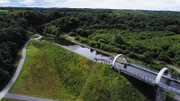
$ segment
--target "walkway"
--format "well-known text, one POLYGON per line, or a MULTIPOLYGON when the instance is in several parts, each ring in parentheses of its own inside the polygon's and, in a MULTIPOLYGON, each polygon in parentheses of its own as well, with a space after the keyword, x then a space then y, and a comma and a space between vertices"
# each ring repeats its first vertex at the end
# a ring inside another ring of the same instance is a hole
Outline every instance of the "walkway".
MULTIPOLYGON (((156 101, 164 101, 166 97, 167 92, 175 94, 174 100, 177 101, 179 101, 180 99, 180 97, 176 95, 180 95, 180 83, 178 78, 172 78, 171 70, 167 68, 164 68, 157 72, 157 71, 145 69, 141 66, 136 65, 129 62, 128 61, 125 55, 121 54, 120 54, 116 56, 113 61, 113 68, 120 73, 122 72, 128 75, 140 80, 149 84, 157 88, 156 93, 156 101), (123 59, 125 60, 125 64, 124 62, 117 61, 120 57, 121 61, 123 59), (167 75, 164 75, 165 74, 167 75)), ((174 69, 179 70, 175 67, 171 66, 171 68, 176 68, 174 69)))
POLYGON ((37 37, 39 38, 35 38, 27 41, 24 46, 22 50, 22 56, 18 66, 16 70, 16 71, 11 79, 4 89, 0 92, 0 100, 4 97, 9 90, 15 82, 19 75, 22 69, 26 56, 26 52, 28 45, 31 40, 37 40, 41 39, 41 36, 37 37))
POLYGON ((11 94, 7 93, 4 98, 13 99, 27 101, 56 101, 58 100, 53 100, 44 98, 40 98, 29 96, 16 94, 11 94))
MULTIPOLYGON (((171 65, 167 65, 168 67, 174 69, 180 73, 180 69, 176 67, 171 65)), ((180 101, 180 96, 179 95, 175 95, 174 97, 174 101, 180 101)))

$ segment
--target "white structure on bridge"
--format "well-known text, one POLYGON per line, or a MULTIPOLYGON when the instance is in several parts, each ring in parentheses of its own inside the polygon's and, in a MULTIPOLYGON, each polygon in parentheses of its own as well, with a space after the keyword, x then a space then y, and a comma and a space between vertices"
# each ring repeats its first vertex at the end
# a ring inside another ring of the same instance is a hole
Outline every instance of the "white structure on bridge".
POLYGON ((180 88, 171 87, 170 83, 171 81, 176 82, 179 86, 177 87, 180 87, 180 83, 179 81, 172 78, 171 70, 167 68, 164 68, 158 72, 150 70, 151 69, 143 68, 141 67, 128 62, 128 60, 126 56, 122 54, 118 54, 114 59, 112 63, 113 68, 119 72, 120 73, 122 72, 128 75, 145 82, 155 87, 156 91, 156 101, 165 101, 167 93, 168 92, 180 95, 180 88), (151 76, 141 75, 140 71, 148 74, 153 76, 151 76), (163 81, 165 82, 162 82, 163 81))

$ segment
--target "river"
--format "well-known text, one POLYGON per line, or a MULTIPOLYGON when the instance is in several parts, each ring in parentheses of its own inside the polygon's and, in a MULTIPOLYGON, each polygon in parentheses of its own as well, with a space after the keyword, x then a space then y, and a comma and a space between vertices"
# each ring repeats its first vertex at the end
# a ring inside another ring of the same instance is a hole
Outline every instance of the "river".
MULTIPOLYGON (((76 53, 91 59, 98 60, 103 60, 107 61, 112 62, 113 58, 113 57, 110 56, 101 52, 99 52, 95 50, 79 45, 71 42, 65 39, 60 39, 57 43, 66 48, 69 50, 70 50, 76 53)), ((153 80, 155 80, 157 75, 141 70, 138 69, 131 66, 129 66, 128 65, 127 70, 130 70, 138 73, 143 76, 145 76, 152 79, 153 80)), ((172 81, 170 82, 170 86, 176 88, 176 89, 180 89, 180 84, 176 82, 172 81)), ((163 78, 162 77, 161 82, 166 82, 166 80, 167 79, 163 78)))
POLYGON ((76 53, 91 59, 98 60, 102 60, 111 62, 113 59, 114 58, 110 56, 101 52, 99 52, 95 50, 89 48, 76 44, 73 43, 65 39, 60 39, 57 43, 66 48, 69 50, 70 50, 76 53))

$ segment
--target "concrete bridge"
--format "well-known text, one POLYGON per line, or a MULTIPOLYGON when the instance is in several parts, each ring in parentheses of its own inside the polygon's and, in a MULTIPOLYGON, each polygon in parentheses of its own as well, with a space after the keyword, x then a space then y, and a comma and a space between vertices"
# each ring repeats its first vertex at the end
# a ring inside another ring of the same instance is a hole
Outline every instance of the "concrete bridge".
MULTIPOLYGON (((163 68, 163 69, 159 71, 154 69, 146 68, 142 67, 144 66, 139 66, 129 62, 128 61, 125 55, 121 54, 118 54, 114 59, 112 63, 112 66, 113 68, 114 69, 120 73, 123 73, 133 77, 133 78, 138 79, 151 85, 155 87, 156 91, 156 101, 165 101, 167 93, 167 92, 172 93, 178 95, 180 95, 180 80, 172 77, 171 70, 167 68, 163 68)), ((107 62, 104 64, 111 64, 111 63, 107 62)))

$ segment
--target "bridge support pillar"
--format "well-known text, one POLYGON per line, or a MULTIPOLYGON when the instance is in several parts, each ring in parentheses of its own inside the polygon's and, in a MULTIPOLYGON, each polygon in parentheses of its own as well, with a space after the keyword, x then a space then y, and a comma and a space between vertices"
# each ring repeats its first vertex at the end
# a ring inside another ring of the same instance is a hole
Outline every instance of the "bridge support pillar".
POLYGON ((159 87, 157 87, 156 90, 156 101, 165 101, 166 99, 167 92, 165 91, 159 87))
MULTIPOLYGON (((165 68, 161 69, 161 70, 158 74, 155 81, 156 93, 156 101, 165 101, 167 93, 167 92, 160 87, 158 86, 161 82, 161 79, 164 73, 167 72, 166 76, 167 75, 170 79, 172 75, 171 72, 171 70, 167 68, 165 68)), ((167 85, 170 83, 166 82, 167 85)))

